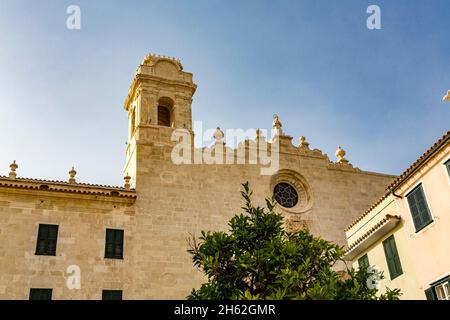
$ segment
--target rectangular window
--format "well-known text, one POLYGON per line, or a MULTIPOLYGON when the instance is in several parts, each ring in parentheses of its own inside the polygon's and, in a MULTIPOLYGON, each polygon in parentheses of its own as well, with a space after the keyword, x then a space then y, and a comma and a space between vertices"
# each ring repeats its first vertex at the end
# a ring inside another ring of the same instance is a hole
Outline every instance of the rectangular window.
POLYGON ((431 285, 426 291, 425 289, 425 294, 427 298, 427 300, 450 300, 450 277, 446 277, 446 278, 440 280, 431 285))
POLYGON ((29 300, 51 300, 52 298, 52 289, 51 289, 32 288, 30 290, 29 296, 29 300))
POLYGON ((118 259, 123 259, 123 246, 124 232, 123 230, 113 229, 106 229, 105 253, 105 258, 118 259))
POLYGON ((102 300, 122 300, 122 290, 103 290, 102 293, 102 300))
POLYGON ((400 260, 395 241, 394 237, 393 235, 383 241, 383 244, 385 255, 387 262, 391 280, 399 276, 403 273, 401 265, 400 260))
POLYGON ((363 267, 368 267, 370 266, 368 256, 366 253, 365 255, 364 255, 358 259, 358 263, 360 268, 363 267))
POLYGON ((448 282, 446 282, 435 287, 435 289, 436 295, 438 300, 450 300, 450 287, 448 282))
POLYGON ((422 185, 421 184, 414 189, 406 196, 408 201, 413 220, 415 226, 416 232, 420 231, 422 229, 433 221, 426 200, 422 185))
POLYGON ((58 225, 39 224, 39 227, 35 255, 41 255, 56 256, 56 250, 58 230, 58 225))
POLYGON ((447 170, 450 177, 450 158, 445 164, 445 165, 447 168, 447 170))

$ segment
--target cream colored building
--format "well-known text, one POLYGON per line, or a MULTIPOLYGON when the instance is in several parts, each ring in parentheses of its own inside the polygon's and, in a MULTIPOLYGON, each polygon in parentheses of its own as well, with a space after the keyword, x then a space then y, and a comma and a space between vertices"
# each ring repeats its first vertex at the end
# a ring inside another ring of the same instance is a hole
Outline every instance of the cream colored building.
POLYGON ((383 271, 385 278, 381 282, 382 291, 386 288, 400 288, 403 294, 402 299, 450 299, 450 130, 392 183, 387 189, 385 194, 368 210, 347 227, 346 232, 347 241, 349 246, 346 257, 353 261, 354 267, 367 263, 372 266, 376 266, 383 271))
MULTIPOLYGON (((128 118, 129 130, 124 169, 125 185, 115 187, 81 183, 76 180, 76 171, 71 169, 69 181, 38 180, 20 177, 20 167, 12 163, 9 175, 0 177, 0 299, 50 298, 55 299, 182 299, 205 280, 200 272, 192 266, 187 239, 191 233, 199 237, 201 230, 226 230, 228 220, 241 210, 241 183, 249 180, 256 204, 264 205, 264 198, 276 193, 281 204, 277 209, 285 215, 287 229, 297 229, 307 227, 315 234, 344 245, 345 239, 343 229, 381 195, 394 176, 363 171, 350 164, 341 148, 336 151, 337 159, 333 161, 319 149, 312 149, 304 137, 294 144, 291 137, 284 133, 279 118, 274 118, 274 136, 265 138, 259 130, 256 140, 244 140, 237 150, 225 148, 233 163, 200 164, 196 162, 180 164, 173 162, 173 152, 178 142, 172 138, 180 130, 193 146, 192 102, 196 87, 191 73, 185 72, 179 60, 149 54, 137 68, 124 105, 128 118), (279 150, 279 164, 272 174, 261 174, 265 164, 253 161, 252 155, 256 148, 260 155, 262 150, 257 143, 268 140, 267 154, 275 154, 274 150, 279 150)), ((188 156, 199 157, 214 154, 217 146, 223 146, 223 131, 214 132, 215 144, 209 148, 193 148, 188 156)))

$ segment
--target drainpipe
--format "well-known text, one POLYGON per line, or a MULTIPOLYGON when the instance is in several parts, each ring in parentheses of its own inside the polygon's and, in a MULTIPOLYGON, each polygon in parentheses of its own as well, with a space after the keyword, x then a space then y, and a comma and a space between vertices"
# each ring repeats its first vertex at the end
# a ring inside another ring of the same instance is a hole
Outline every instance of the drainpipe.
POLYGON ((398 198, 403 199, 403 196, 402 196, 395 194, 395 187, 391 192, 393 196, 397 197, 398 198))

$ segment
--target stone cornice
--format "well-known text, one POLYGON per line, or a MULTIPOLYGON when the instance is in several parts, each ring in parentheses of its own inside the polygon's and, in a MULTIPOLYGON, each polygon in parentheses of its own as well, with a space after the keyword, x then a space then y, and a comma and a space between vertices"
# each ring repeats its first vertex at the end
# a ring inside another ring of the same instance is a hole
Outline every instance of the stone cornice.
POLYGON ((130 201, 134 202, 136 198, 136 191, 133 189, 126 189, 122 187, 98 185, 81 183, 70 183, 62 181, 42 180, 37 179, 21 178, 11 179, 0 175, 0 193, 15 190, 27 191, 27 193, 52 195, 61 194, 71 194, 71 197, 90 197, 94 196, 96 201, 102 199, 109 201, 117 201, 121 202, 126 201, 130 201))

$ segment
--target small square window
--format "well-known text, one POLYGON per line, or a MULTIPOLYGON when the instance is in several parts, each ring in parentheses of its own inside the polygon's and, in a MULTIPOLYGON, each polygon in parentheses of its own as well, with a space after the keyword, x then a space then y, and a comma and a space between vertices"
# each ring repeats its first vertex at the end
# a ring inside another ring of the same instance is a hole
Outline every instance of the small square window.
POLYGON ((58 231, 58 225, 39 224, 39 227, 35 254, 40 255, 55 256, 56 254, 57 239, 58 231))
POLYGON ((44 288, 46 289, 40 288, 31 288, 30 291, 29 296, 29 300, 51 300, 52 298, 52 289, 44 288))
POLYGON ((366 268, 370 266, 368 256, 369 255, 365 254, 358 259, 358 264, 360 268, 362 267, 366 267, 366 268))
POLYGON ((103 290, 102 293, 102 300, 122 300, 122 290, 103 290))
POLYGON ((114 229, 106 229, 105 253, 105 258, 116 259, 123 259, 123 252, 124 234, 124 230, 114 229))

